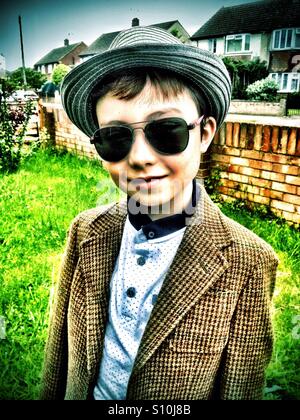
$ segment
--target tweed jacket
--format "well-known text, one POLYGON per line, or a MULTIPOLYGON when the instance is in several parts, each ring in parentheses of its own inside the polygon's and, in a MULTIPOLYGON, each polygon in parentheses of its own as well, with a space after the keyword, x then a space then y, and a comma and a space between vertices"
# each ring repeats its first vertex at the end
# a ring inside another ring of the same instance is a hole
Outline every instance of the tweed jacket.
MULTIPOLYGON (((272 352, 271 298, 274 288, 275 276, 278 260, 271 247, 250 231, 223 215, 201 186, 201 197, 166 277, 143 336, 128 385, 127 396, 128 400, 261 399, 264 382, 264 373, 272 352)), ((45 353, 41 399, 91 399, 98 374, 103 348, 106 323, 108 318, 109 284, 120 247, 123 229, 127 211, 126 202, 82 212, 72 223, 61 270, 45 353)))

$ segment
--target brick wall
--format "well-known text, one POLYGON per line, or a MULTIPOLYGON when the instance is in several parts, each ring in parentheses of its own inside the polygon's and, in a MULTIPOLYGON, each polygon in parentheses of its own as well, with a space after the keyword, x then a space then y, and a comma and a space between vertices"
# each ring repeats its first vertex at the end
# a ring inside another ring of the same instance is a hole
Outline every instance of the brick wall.
MULTIPOLYGON (((208 153, 202 156, 198 177, 202 178, 208 175, 210 167, 219 167, 221 171, 221 180, 220 193, 224 199, 238 198, 255 203, 269 206, 274 213, 293 223, 300 223, 300 124, 299 119, 266 117, 262 123, 262 117, 254 117, 247 122, 245 117, 230 115, 216 135, 208 153), (272 125, 267 125, 266 121, 272 123, 272 125), (252 119, 256 118, 256 123, 252 119)), ((45 103, 40 105, 40 121, 41 127, 46 127, 57 147, 62 148, 90 157, 98 158, 97 154, 86 136, 71 123, 62 108, 60 103, 45 103)))
POLYGON ((295 124, 296 120, 290 119, 290 123, 299 126, 272 126, 260 124, 236 122, 229 121, 225 122, 215 137, 210 152, 211 165, 221 169, 221 184, 220 191, 224 199, 231 197, 269 206, 274 213, 293 223, 300 223, 300 124, 295 124))

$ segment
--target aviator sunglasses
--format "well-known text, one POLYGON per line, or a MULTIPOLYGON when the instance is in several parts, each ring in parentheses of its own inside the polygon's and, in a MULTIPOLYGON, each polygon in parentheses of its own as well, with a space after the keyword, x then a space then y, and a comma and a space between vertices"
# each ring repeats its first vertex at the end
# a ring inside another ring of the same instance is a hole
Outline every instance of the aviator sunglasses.
MULTIPOLYGON (((128 125, 121 125, 109 126, 102 128, 101 127, 96 130, 90 141, 95 147, 99 155, 105 160, 111 162, 117 162, 125 158, 129 153, 134 140, 134 130, 142 129, 148 142, 156 152, 165 155, 171 155, 183 152, 187 147, 189 139, 189 131, 200 125, 204 115, 193 123, 187 124, 184 119, 176 117, 165 118, 148 122, 144 128, 140 127, 134 128, 128 125)), ((144 121, 131 124, 133 125, 144 123, 147 121, 144 121)))

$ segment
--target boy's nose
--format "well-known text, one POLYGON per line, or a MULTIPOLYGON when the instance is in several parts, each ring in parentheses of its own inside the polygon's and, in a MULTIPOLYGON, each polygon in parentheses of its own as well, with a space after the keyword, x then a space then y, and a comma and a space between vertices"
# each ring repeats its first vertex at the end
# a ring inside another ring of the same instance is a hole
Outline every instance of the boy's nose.
POLYGON ((131 166, 144 166, 148 164, 154 164, 156 160, 156 156, 155 152, 151 146, 147 141, 145 137, 145 134, 142 129, 134 129, 134 137, 132 146, 128 156, 128 161, 131 166))

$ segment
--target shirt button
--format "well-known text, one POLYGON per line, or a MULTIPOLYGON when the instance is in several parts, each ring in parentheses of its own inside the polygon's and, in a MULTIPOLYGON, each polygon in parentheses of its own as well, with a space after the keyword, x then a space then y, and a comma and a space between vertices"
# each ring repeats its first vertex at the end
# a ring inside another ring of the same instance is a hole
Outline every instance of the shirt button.
POLYGON ((129 287, 126 292, 127 296, 131 298, 135 297, 136 293, 136 289, 133 287, 129 287))
POLYGON ((148 237, 151 239, 153 239, 155 235, 156 234, 152 231, 149 231, 148 233, 148 237))
POLYGON ((158 296, 159 295, 154 294, 152 297, 152 305, 154 305, 156 303, 158 296))
POLYGON ((137 259, 137 264, 141 266, 143 266, 146 262, 146 261, 145 257, 141 256, 137 259))

